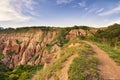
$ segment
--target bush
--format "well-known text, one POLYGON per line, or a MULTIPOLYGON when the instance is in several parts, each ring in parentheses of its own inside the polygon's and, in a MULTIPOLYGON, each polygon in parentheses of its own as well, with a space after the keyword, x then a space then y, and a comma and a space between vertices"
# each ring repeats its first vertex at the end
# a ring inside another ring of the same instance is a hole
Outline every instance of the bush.
POLYGON ((1 52, 0 55, 0 60, 4 58, 4 56, 1 52))
POLYGON ((67 34, 70 30, 66 28, 65 29, 61 29, 61 30, 57 39, 59 42, 59 46, 61 47, 70 40, 67 38, 66 37, 67 34))
POLYGON ((4 73, 5 72, 0 72, 0 80, 8 80, 8 74, 4 73))
POLYGON ((95 41, 106 43, 113 47, 117 47, 120 46, 119 44, 120 42, 120 34, 119 36, 120 32, 120 25, 119 24, 116 24, 112 25, 106 28, 100 30, 100 29, 96 32, 94 36, 95 38, 94 37, 95 41))
POLYGON ((23 72, 19 78, 19 80, 25 80, 30 78, 31 77, 29 73, 27 72, 23 72))
POLYGON ((4 64, 0 62, 0 72, 6 72, 10 71, 10 69, 4 65, 4 64))
POLYGON ((9 77, 9 80, 16 80, 20 77, 19 76, 15 74, 11 74, 9 77))
POLYGON ((42 69, 43 65, 41 64, 35 66, 25 65, 20 65, 16 67, 12 70, 8 69, 6 66, 1 63, 0 64, 0 80, 23 80, 30 79, 34 73, 38 70, 42 69))

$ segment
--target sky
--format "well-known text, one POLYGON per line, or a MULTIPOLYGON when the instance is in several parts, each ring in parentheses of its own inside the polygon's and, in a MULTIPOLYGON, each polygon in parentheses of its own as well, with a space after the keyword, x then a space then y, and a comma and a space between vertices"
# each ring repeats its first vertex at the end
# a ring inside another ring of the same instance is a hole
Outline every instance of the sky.
POLYGON ((12 27, 17 28, 15 27, 32 26, 54 26, 59 27, 79 25, 84 25, 92 27, 102 27, 114 24, 115 23, 116 23, 120 24, 120 0, 1 0, 0 5, 0 26, 3 27, 12 27))

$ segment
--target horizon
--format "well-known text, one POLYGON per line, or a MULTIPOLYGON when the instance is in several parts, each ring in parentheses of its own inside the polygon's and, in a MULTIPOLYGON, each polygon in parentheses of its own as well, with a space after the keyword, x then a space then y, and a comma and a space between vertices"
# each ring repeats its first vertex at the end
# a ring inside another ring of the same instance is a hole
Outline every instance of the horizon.
POLYGON ((21 0, 19 1, 15 0, 2 0, 0 4, 1 5, 0 10, 0 26, 6 28, 10 27, 14 28, 21 27, 42 26, 44 26, 67 27, 67 26, 71 27, 75 25, 83 25, 91 27, 106 27, 115 23, 116 23, 120 24, 120 0, 82 0, 44 0, 21 0))
POLYGON ((85 26, 83 27, 96 28, 106 28, 110 26, 117 25, 115 24, 119 25, 120 25, 120 24, 116 23, 106 26, 98 27, 96 27, 83 25, 79 25, 67 26, 43 26, 45 25, 41 26, 37 25, 38 26, 24 26, 12 27, 4 27, 0 26, 1 30, 3 27, 3 31, 5 29, 9 29, 9 28, 13 29, 22 28, 39 28, 43 27, 56 28, 71 28, 77 26, 77 27, 81 27, 85 26))

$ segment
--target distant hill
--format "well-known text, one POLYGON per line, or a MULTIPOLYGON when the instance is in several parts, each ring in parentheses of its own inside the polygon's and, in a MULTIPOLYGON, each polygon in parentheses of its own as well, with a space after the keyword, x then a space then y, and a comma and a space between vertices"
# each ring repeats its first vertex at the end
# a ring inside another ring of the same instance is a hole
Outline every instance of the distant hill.
POLYGON ((110 44, 110 46, 120 46, 119 42, 120 44, 120 24, 114 24, 112 25, 111 25, 104 29, 99 29, 95 34, 95 40, 102 42, 105 42, 110 44))

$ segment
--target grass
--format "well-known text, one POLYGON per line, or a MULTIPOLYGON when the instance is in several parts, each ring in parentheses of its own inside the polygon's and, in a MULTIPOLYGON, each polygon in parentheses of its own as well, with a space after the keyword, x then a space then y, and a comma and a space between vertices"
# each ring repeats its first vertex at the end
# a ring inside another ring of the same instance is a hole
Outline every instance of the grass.
POLYGON ((68 43, 67 44, 66 42, 62 48, 63 49, 67 47, 72 43, 79 43, 84 46, 79 38, 73 38, 75 39, 70 39, 68 43))
POLYGON ((47 79, 51 77, 53 75, 55 75, 55 79, 58 80, 58 76, 60 71, 62 67, 63 61, 64 63, 67 59, 69 57, 75 53, 77 52, 78 54, 81 50, 81 47, 69 47, 71 48, 65 47, 67 48, 62 49, 60 53, 60 58, 55 61, 48 66, 44 69, 39 71, 33 76, 32 80, 45 80, 47 77, 47 79))
POLYGON ((32 80, 43 80, 51 78, 49 77, 54 77, 55 80, 59 80, 58 76, 60 75, 60 71, 62 67, 62 65, 67 59, 69 57, 75 53, 80 53, 80 56, 74 60, 72 64, 71 65, 69 72, 69 80, 84 80, 89 78, 96 79, 97 79, 99 75, 98 72, 97 67, 98 59, 94 57, 93 56, 94 52, 92 51, 91 50, 90 46, 77 40, 80 44, 79 46, 68 47, 70 43, 74 42, 75 41, 76 41, 76 39, 72 41, 71 41, 65 45, 63 47, 60 53, 60 58, 59 58, 45 68, 39 71, 33 76, 32 80))
POLYGON ((99 76, 97 66, 98 62, 99 62, 97 58, 93 56, 94 52, 91 50, 89 46, 86 46, 86 49, 85 49, 80 53, 78 57, 74 59, 72 64, 70 66, 68 74, 69 72, 69 80, 98 80, 99 78, 99 76))
POLYGON ((120 65, 120 49, 112 47, 106 44, 103 44, 96 42, 93 43, 95 44, 109 54, 110 57, 119 65, 120 65))
POLYGON ((0 62, 0 80, 29 80, 36 71, 39 70, 43 68, 43 65, 42 64, 40 64, 36 66, 30 66, 30 65, 20 65, 16 67, 13 70, 11 70, 4 67, 4 65, 2 67, 0 62), (2 68, 3 67, 3 68, 2 68), (2 69, 2 70, 1 69, 2 69))

